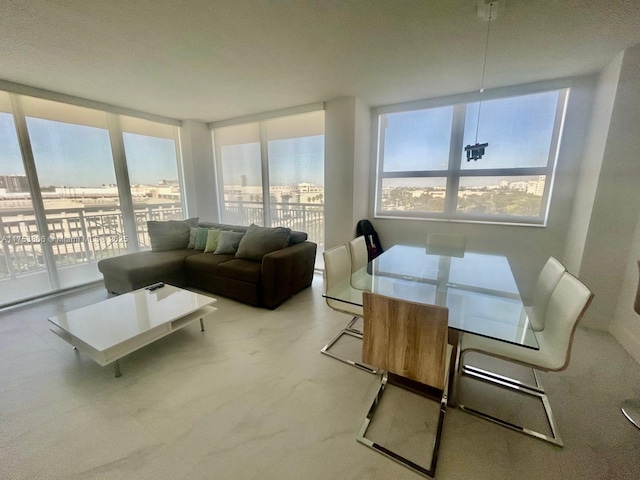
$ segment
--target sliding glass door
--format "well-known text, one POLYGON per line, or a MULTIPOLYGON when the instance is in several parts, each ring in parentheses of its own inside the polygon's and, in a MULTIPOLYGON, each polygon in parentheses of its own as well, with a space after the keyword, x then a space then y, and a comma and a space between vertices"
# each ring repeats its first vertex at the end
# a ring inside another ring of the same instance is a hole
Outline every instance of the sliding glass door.
POLYGON ((0 92, 0 233, 2 241, 0 256, 0 306, 102 279, 96 263, 104 258, 149 248, 146 221, 183 218, 183 199, 176 126, 43 99, 0 92))
POLYGON ((146 250, 151 248, 146 225, 147 220, 163 220, 183 219, 183 202, 182 181, 178 166, 178 145, 177 132, 175 127, 128 116, 120 116, 119 122, 123 140, 129 179, 129 188, 135 214, 136 234, 139 249, 146 250))
POLYGON ((94 263, 101 259, 126 252, 126 237, 123 226, 107 120, 105 112, 28 97, 23 97, 22 108, 28 129, 39 186, 44 206, 49 240, 57 272, 58 288, 66 288, 86 282, 94 281, 100 278, 94 263))
POLYGON ((315 111, 306 113, 284 116, 261 121, 214 128, 213 132, 221 209, 220 214, 222 222, 245 225, 284 226, 307 233, 310 240, 317 243, 321 253, 324 242, 324 111, 315 111))
POLYGON ((47 293, 53 288, 44 254, 43 233, 39 230, 36 220, 35 211, 30 191, 30 185, 26 174, 16 127, 10 95, 0 91, 0 237, 2 244, 0 255, 0 304, 9 303, 22 296, 27 291, 35 295, 47 293))
POLYGON ((324 111, 289 116, 270 120, 264 122, 268 152, 269 188, 269 201, 270 223, 275 226, 286 226, 292 229, 307 232, 310 239, 322 247, 324 238, 324 111))

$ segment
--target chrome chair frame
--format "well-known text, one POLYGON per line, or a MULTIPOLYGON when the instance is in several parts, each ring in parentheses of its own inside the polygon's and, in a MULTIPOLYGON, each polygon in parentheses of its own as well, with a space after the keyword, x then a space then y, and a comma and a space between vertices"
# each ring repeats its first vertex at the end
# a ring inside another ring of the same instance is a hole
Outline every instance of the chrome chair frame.
POLYGON ((561 447, 564 446, 563 442, 560 436, 550 403, 536 369, 532 369, 536 385, 530 385, 515 379, 508 377, 476 367, 464 364, 464 357, 467 351, 461 353, 460 365, 462 366, 461 371, 461 376, 468 376, 490 384, 496 385, 505 389, 515 391, 538 398, 542 403, 544 408, 547 421, 551 430, 551 436, 499 418, 467 406, 458 402, 457 407, 463 411, 500 425, 513 430, 539 439, 561 447))
POLYGON ((361 339, 363 338, 363 333, 359 330, 352 327, 360 317, 354 316, 348 324, 321 349, 321 353, 322 353, 335 359, 365 371, 372 374, 378 374, 378 369, 356 361, 339 356, 331 352, 330 349, 343 335, 347 335, 361 339))
MULTIPOLYGON (((369 426, 372 421, 376 411, 379 406, 388 383, 388 371, 383 373, 381 384, 370 408, 357 436, 357 441, 362 444, 395 461, 410 469, 416 473, 434 479, 437 462, 447 404, 448 392, 448 384, 449 368, 446 369, 445 384, 440 403, 438 423, 432 451, 432 456, 430 466, 426 468, 373 441, 365 436, 369 426)), ((450 349, 448 353, 450 359, 450 349)))
POLYGON ((450 368, 454 351, 452 345, 448 344, 448 309, 444 307, 418 304, 367 292, 363 295, 365 330, 363 349, 363 359, 379 366, 384 372, 380 386, 371 406, 357 436, 357 441, 419 474, 432 478, 435 474, 449 392, 449 382, 450 368), (423 466, 366 437, 367 431, 381 402, 389 382, 400 388, 436 401, 439 405, 438 422, 436 428, 430 463, 428 467, 423 466))

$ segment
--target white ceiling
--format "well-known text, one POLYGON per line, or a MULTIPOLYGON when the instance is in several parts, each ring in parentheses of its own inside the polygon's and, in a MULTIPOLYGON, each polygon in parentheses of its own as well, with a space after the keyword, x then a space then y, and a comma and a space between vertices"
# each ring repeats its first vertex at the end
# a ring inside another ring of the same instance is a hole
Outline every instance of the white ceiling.
MULTIPOLYGON (((478 90, 480 84, 487 24, 476 19, 476 0, 287 0, 55 0, 25 1, 0 0, 0 79, 173 118, 213 121, 353 95, 374 106, 478 90)), ((597 72, 628 46, 640 42, 640 5, 638 0, 507 0, 504 10, 492 24, 485 86, 489 88, 597 72)))

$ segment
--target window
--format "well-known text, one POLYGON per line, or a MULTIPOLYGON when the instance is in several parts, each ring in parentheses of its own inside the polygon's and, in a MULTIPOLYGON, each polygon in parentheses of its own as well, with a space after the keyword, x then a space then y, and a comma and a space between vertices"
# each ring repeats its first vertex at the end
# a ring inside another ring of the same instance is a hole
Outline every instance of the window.
POLYGON ((177 129, 173 126, 127 116, 119 116, 119 122, 123 140, 129 179, 129 185, 135 216, 138 247, 143 251, 151 248, 146 222, 150 220, 161 221, 179 219, 183 218, 183 204, 182 183, 178 168, 177 129))
POLYGON ((11 303, 101 279, 96 263, 103 258, 149 247, 146 220, 183 218, 176 126, 45 99, 0 92, 0 263, 0 306, 11 303))
POLYGON ((264 226, 284 226, 295 230, 307 232, 308 238, 322 248, 324 237, 324 111, 314 111, 255 122, 215 128, 213 130, 221 209, 220 216, 223 223, 247 225, 252 223, 264 226))
POLYGON ((559 90, 419 110, 378 113, 378 170, 376 192, 376 216, 545 225, 546 221, 552 182, 568 90, 559 90), (488 142, 484 156, 477 160, 467 160, 464 146, 488 142))

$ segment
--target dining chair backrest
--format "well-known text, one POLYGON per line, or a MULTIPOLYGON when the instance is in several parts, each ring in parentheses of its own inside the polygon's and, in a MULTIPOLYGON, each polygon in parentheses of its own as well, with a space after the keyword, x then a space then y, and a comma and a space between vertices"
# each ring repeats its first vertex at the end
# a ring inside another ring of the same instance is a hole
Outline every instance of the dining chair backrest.
POLYGON ((564 272, 550 297, 546 311, 545 328, 537 334, 540 350, 545 363, 543 367, 547 370, 564 370, 569 364, 571 349, 576 327, 593 298, 592 292, 579 280, 568 272, 564 272))
POLYGON ((533 331, 540 331, 544 329, 546 312, 550 298, 555 288, 566 270, 563 264, 551 256, 546 262, 539 275, 535 285, 533 303, 529 312, 529 318, 533 331))
POLYGON ((350 276, 351 272, 351 264, 349 254, 345 245, 341 245, 322 252, 325 264, 326 282, 327 289, 331 288, 340 281, 350 276))
POLYGON ((466 237, 461 235, 429 233, 427 236, 427 243, 426 250, 428 254, 453 256, 458 257, 463 257, 466 249, 466 237))
POLYGON ((443 390, 445 386, 448 325, 448 309, 440 306, 416 303, 392 298, 369 292, 363 292, 364 320, 362 358, 364 362, 400 376, 443 390))
POLYGON ((351 269, 352 273, 362 268, 367 265, 368 261, 368 254, 366 242, 364 236, 359 236, 349 242, 349 248, 351 260, 351 269))
MULTIPOLYGON (((351 275, 351 263, 349 254, 346 245, 341 245, 322 252, 325 265, 325 286, 327 290, 333 287, 345 279, 348 281, 351 275)), ((331 299, 326 298, 326 302, 328 306, 335 310, 360 316, 362 313, 362 307, 331 299)))

